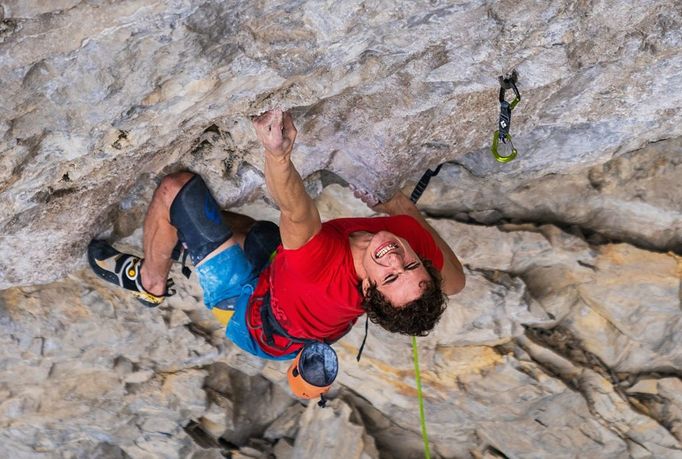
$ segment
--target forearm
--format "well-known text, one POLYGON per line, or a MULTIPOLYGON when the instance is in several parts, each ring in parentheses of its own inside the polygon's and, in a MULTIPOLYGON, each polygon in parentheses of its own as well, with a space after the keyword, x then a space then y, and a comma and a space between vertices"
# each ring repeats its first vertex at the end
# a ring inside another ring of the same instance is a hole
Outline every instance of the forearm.
POLYGON ((304 245, 321 230, 321 223, 319 213, 314 203, 306 191, 301 177, 291 161, 291 154, 297 133, 291 114, 277 110, 272 110, 254 119, 254 126, 258 137, 265 150, 265 178, 267 188, 281 211, 279 227, 283 248, 294 250, 304 245))
POLYGON ((309 218, 311 212, 316 212, 316 208, 313 201, 307 193, 302 179, 291 160, 290 155, 276 156, 270 154, 266 152, 265 157, 265 179, 268 190, 283 215, 290 220, 294 222, 299 222, 309 218))

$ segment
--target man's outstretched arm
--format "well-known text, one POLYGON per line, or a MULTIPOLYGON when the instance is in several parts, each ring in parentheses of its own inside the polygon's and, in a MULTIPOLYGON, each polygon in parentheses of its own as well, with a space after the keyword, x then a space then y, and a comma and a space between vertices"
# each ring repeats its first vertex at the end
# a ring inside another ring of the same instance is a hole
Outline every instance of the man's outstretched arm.
POLYGON ((313 201, 307 193, 302 180, 291 160, 291 155, 297 132, 290 114, 279 110, 272 110, 255 119, 253 123, 258 137, 265 150, 265 175, 266 185, 272 197, 281 210, 280 221, 280 231, 283 247, 287 249, 297 249, 305 244, 321 230, 321 220, 317 209, 313 201))

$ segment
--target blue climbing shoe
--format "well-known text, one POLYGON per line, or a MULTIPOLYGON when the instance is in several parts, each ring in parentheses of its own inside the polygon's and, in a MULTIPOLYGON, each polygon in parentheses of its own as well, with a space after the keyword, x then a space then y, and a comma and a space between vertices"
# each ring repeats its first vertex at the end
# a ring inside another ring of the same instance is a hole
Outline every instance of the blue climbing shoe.
POLYGON ((162 303, 165 297, 174 295, 175 291, 171 289, 174 280, 168 278, 166 294, 159 296, 153 295, 144 289, 141 282, 141 274, 140 270, 143 260, 133 255, 119 252, 106 242, 102 240, 92 240, 88 246, 88 261, 95 274, 102 279, 132 292, 142 304, 148 307, 155 307, 162 303))

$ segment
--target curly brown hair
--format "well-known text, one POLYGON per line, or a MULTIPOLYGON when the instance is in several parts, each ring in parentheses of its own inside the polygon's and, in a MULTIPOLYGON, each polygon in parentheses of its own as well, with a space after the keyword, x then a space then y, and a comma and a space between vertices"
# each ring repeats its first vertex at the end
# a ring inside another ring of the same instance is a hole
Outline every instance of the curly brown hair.
POLYGON ((371 284, 363 298, 362 306, 371 321, 389 331, 411 336, 426 336, 434 327, 440 318, 446 307, 447 296, 442 292, 442 276, 429 259, 421 259, 422 263, 431 277, 431 281, 427 285, 426 289, 420 297, 399 308, 392 305, 378 289, 376 283, 371 284))

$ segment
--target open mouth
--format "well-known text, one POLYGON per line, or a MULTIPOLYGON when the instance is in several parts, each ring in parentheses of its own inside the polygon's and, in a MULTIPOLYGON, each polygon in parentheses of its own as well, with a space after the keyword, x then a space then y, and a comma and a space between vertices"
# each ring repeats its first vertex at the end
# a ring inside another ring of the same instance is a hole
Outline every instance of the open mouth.
POLYGON ((374 254, 375 259, 378 259, 393 251, 397 250, 399 247, 398 243, 392 242, 386 242, 378 247, 374 254))

